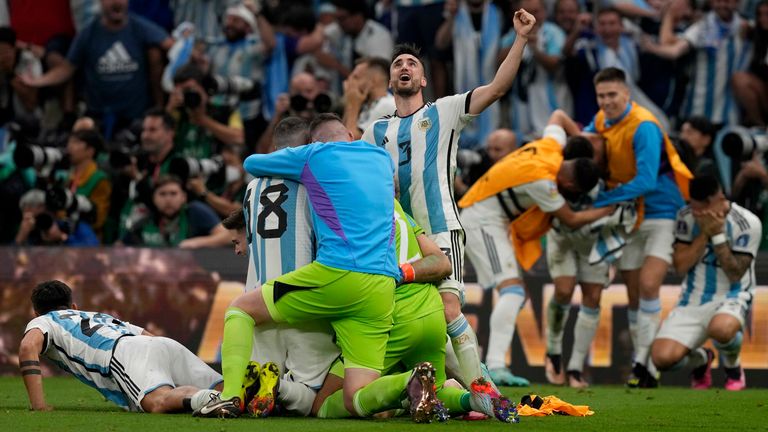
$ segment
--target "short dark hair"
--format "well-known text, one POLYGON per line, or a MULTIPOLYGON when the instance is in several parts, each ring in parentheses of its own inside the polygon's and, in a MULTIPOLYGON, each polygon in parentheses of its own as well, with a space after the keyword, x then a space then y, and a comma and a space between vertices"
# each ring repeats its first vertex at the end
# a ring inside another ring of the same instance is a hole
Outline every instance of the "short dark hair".
POLYGON ((185 82, 191 79, 195 81, 202 86, 205 80, 205 74, 201 68, 195 64, 190 62, 177 69, 173 77, 173 84, 180 84, 185 82))
POLYGON ((67 309, 71 307, 72 303, 72 289, 66 284, 58 280, 49 280, 38 284, 33 290, 31 295, 31 299, 34 309, 37 314, 42 315, 55 310, 67 309))
POLYGON ((278 21, 284 26, 308 32, 312 32, 315 28, 317 21, 313 10, 309 7, 299 4, 289 5, 278 21))
POLYGON ((164 126, 168 130, 175 130, 176 125, 176 121, 174 117, 163 108, 152 108, 146 111, 144 117, 160 117, 164 126))
POLYGON ((717 126, 713 123, 707 118, 702 116, 692 116, 684 121, 683 123, 688 123, 694 129, 698 131, 704 135, 706 135, 714 139, 715 135, 716 135, 718 130, 717 126))
POLYGON ((569 137, 563 150, 563 156, 565 160, 568 160, 580 158, 594 158, 594 149, 591 142, 585 136, 576 135, 569 137))
POLYGON ((280 121, 275 127, 273 134, 273 141, 275 148, 279 150, 283 148, 307 144, 310 140, 310 124, 306 119, 296 116, 289 116, 280 121), (298 145, 295 141, 301 141, 298 145))
POLYGON ((347 11, 352 15, 362 14, 367 19, 369 10, 366 2, 358 0, 331 0, 330 3, 338 9, 343 9, 347 11))
POLYGON ((245 221, 244 212, 242 206, 234 211, 224 219, 221 222, 223 227, 228 230, 241 230, 245 228, 245 221))
POLYGON ((601 15, 610 14, 614 14, 618 15, 619 19, 622 19, 623 15, 622 14, 617 8, 613 7, 602 7, 604 8, 600 8, 596 15, 596 17, 600 17, 601 15))
POLYGON ((94 149, 94 157, 103 149, 105 144, 103 139, 101 135, 97 130, 87 129, 84 129, 73 132, 70 136, 74 138, 85 143, 87 147, 94 149))
POLYGON ((690 199, 698 201, 706 201, 722 189, 719 181, 715 175, 711 174, 704 174, 698 176, 691 180, 689 185, 690 199))
POLYGON ((311 122, 309 126, 310 137, 314 135, 316 130, 317 129, 326 123, 330 122, 337 121, 343 124, 342 120, 337 114, 333 113, 321 113, 316 116, 311 122))
POLYGON ((368 68, 377 70, 381 72, 384 76, 389 77, 389 71, 390 65, 385 58, 379 57, 363 57, 358 60, 355 64, 367 64, 368 68))
POLYGON ((183 190, 185 190, 184 183, 178 176, 170 174, 161 174, 155 181, 153 185, 153 192, 162 187, 166 185, 174 183, 178 185, 183 190))
POLYGON ((582 193, 592 190, 598 182, 600 177, 600 170, 596 163, 590 158, 583 157, 574 159, 575 163, 574 173, 576 185, 582 193))
POLYGON ((624 71, 618 68, 614 67, 608 67, 599 71, 595 76, 593 80, 595 85, 605 82, 618 82, 626 84, 626 75, 624 71))
POLYGON ((397 57, 404 54, 408 54, 413 56, 417 58, 424 68, 424 61, 421 55, 421 49, 415 45, 410 43, 403 43, 395 46, 393 50, 393 55, 392 55, 390 64, 394 62, 397 57))
POLYGON ((17 39, 16 31, 10 27, 4 26, 0 28, 0 43, 6 43, 11 45, 15 47, 17 39))

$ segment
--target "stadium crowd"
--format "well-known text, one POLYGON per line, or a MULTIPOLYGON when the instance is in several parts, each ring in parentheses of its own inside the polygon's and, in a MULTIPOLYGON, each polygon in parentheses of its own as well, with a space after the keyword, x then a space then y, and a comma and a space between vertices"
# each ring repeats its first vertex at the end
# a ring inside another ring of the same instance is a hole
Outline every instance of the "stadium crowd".
MULTIPOLYGON (((713 0, 703 5, 685 0, 582 3, 576 0, 444 1, 184 1, 146 2, 125 0, 12 2, 4 3, 7 25, 0 30, 5 85, 0 201, 0 241, 6 244, 92 246, 103 244, 191 248, 250 243, 252 254, 269 255, 262 243, 296 227, 266 228, 261 216, 281 213, 291 181, 305 185, 318 240, 317 261, 289 264, 255 270, 260 287, 236 299, 227 312, 222 351, 224 388, 207 403, 194 391, 198 416, 239 416, 247 403, 248 357, 253 329, 284 320, 294 324, 322 315, 332 321, 346 365, 335 388, 308 406, 319 417, 368 416, 390 405, 407 388, 415 420, 442 415, 429 389, 459 412, 477 411, 506 422, 514 418, 508 402, 492 384, 527 386, 527 379, 513 375, 504 360, 526 292, 522 276, 542 253, 540 238, 546 235, 546 256, 557 293, 547 306, 547 380, 584 388, 583 366, 598 323, 600 294, 614 262, 628 288, 634 355, 630 387, 656 387, 660 371, 686 366, 694 369, 694 387, 710 387, 713 352, 700 346, 710 337, 718 348, 730 391, 747 385, 738 357, 754 280, 754 257, 763 237, 757 215, 768 216, 768 176, 762 155, 768 148, 768 1, 713 0), (414 372, 377 377, 380 370, 395 372, 359 347, 387 333, 370 316, 380 305, 347 309, 333 302, 344 284, 358 284, 363 305, 368 291, 382 297, 393 277, 399 284, 434 283, 440 292, 431 299, 444 314, 418 316, 451 340, 429 367, 411 361, 414 372), (498 290, 485 366, 480 364, 476 337, 462 312, 464 247, 482 286, 498 290), (398 246, 410 234, 418 242, 413 261, 372 265, 389 237, 386 200, 366 202, 368 194, 384 198, 396 186, 375 175, 395 167, 403 209, 394 206, 398 246), (659 288, 670 267, 687 276, 678 314, 661 324, 659 288), (562 360, 562 332, 576 283, 584 294, 569 365, 562 360), (322 308, 294 305, 309 280, 325 288, 322 308), (457 362, 451 373, 469 392, 443 386, 452 359, 457 362), (237 224, 237 211, 259 218, 255 231, 237 224), (351 219, 355 215, 381 229, 371 238, 351 219), (329 142, 317 151, 309 142, 329 142), (411 395, 414 376, 421 387, 411 395)), ((143 334, 139 327, 113 328, 114 334, 143 334)), ((124 403, 141 408, 141 398, 124 403)))

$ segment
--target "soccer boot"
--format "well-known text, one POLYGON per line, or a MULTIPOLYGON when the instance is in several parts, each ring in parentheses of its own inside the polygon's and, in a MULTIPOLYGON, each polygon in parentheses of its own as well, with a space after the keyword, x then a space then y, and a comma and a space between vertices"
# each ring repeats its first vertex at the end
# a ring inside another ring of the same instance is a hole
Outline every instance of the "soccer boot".
POLYGON ((410 404, 410 412, 412 420, 417 423, 429 423, 433 420, 443 422, 449 419, 447 410, 439 400, 435 393, 435 370, 431 363, 427 362, 422 362, 415 367, 406 387, 407 396, 410 404))
POLYGON ((639 388, 642 381, 648 373, 647 369, 642 365, 638 363, 634 363, 631 373, 626 382, 626 386, 630 388, 639 388))
POLYGON ((259 389, 259 377, 261 369, 259 363, 253 361, 249 361, 246 370, 241 392, 245 409, 247 412, 247 408, 255 396, 259 389))
POLYGON ((584 389, 589 387, 588 383, 583 377, 581 371, 573 370, 569 370, 566 374, 568 379, 568 383, 569 387, 579 389, 584 389))
POLYGON ((259 378, 259 386, 258 391, 253 398, 251 402, 246 408, 249 413, 256 417, 267 417, 274 412, 279 389, 280 375, 279 367, 274 362, 268 362, 263 365, 260 371, 259 378))
POLYGON ((241 406, 242 403, 240 398, 236 396, 229 399, 222 400, 219 394, 215 396, 211 398, 210 402, 193 412, 193 417, 222 418, 235 418, 240 416, 242 412, 241 406))
POLYGON ((495 418, 506 423, 515 423, 519 422, 518 414, 514 404, 509 399, 504 396, 489 382, 485 378, 481 377, 474 380, 470 386, 470 403, 473 410, 495 418))
POLYGON ((740 366, 736 368, 725 368, 726 376, 725 389, 731 391, 740 391, 746 389, 746 383, 744 369, 740 366))
POLYGON ((710 349, 704 348, 707 356, 707 360, 705 364, 692 370, 691 375, 691 388, 699 390, 706 390, 710 388, 712 384, 712 363, 715 357, 714 352, 710 349))
POLYGON ((558 354, 556 355, 547 353, 545 359, 545 374, 547 381, 551 384, 560 386, 565 384, 566 380, 565 372, 562 366, 562 356, 558 354))
POLYGON ((496 369, 489 370, 489 374, 492 380, 495 384, 503 386, 518 387, 526 387, 530 385, 530 382, 526 379, 522 377, 516 376, 510 372, 507 368, 502 368, 496 369))

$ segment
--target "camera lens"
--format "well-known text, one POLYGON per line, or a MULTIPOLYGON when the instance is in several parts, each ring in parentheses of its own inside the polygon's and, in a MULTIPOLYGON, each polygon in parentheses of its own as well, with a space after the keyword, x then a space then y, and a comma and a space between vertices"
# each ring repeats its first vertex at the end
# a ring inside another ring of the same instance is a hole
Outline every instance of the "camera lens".
POLYGON ((297 112, 305 110, 309 101, 304 97, 300 95, 295 95, 290 97, 290 106, 292 110, 297 112))
POLYGON ((330 96, 324 93, 320 93, 315 99, 314 102, 315 110, 319 113, 325 113, 331 111, 332 101, 330 96))
POLYGON ((185 90, 183 94, 183 102, 184 106, 190 109, 194 109, 200 106, 202 102, 202 98, 200 94, 196 91, 192 90, 185 90))

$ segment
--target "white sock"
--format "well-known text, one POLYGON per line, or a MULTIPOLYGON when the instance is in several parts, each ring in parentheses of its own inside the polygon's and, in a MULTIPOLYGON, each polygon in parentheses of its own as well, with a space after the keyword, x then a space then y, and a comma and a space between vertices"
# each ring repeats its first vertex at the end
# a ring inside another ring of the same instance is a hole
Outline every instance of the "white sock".
POLYGON ((564 328, 569 316, 571 307, 570 303, 566 304, 559 304, 553 296, 549 302, 547 308, 547 324, 546 328, 547 354, 562 355, 562 341, 564 333, 564 328))
POLYGON ((462 381, 466 383, 470 383, 475 379, 482 376, 477 339, 474 331, 467 321, 464 315, 462 314, 448 324, 447 329, 453 348, 455 354, 458 360, 462 381))
POLYGON ((193 395, 190 399, 190 405, 194 412, 195 411, 206 405, 211 399, 212 395, 218 395, 221 393, 217 390, 205 389, 201 389, 193 395))
POLYGON ((309 416, 317 393, 304 384, 283 378, 281 378, 279 390, 277 398, 287 410, 294 412, 303 416, 309 416))
POLYGON ((740 366, 740 351, 743 338, 743 334, 740 330, 732 340, 724 344, 714 341, 715 346, 719 352, 721 362, 725 368, 735 368, 740 366))
POLYGON ((583 371, 583 367, 596 333, 598 327, 600 316, 600 309, 586 307, 582 305, 578 314, 574 329, 574 338, 573 347, 567 370, 583 371))
POLYGON ((637 323, 637 345, 635 351, 635 362, 644 365, 653 374, 655 371, 655 367, 648 359, 650 352, 650 347, 657 332, 659 327, 661 312, 661 307, 660 300, 658 298, 651 300, 640 299, 637 323))
POLYGON ((627 309, 628 319, 628 324, 630 339, 632 346, 633 358, 635 353, 637 349, 637 319, 638 311, 635 309, 627 309))
POLYGON ((471 383, 464 383, 463 381, 461 369, 459 361, 454 350, 452 342, 450 338, 446 338, 446 350, 445 367, 447 376, 452 377, 459 381, 463 385, 468 388, 471 383))
POLYGON ((525 293, 523 288, 518 285, 512 285, 501 289, 499 299, 492 312, 490 319, 490 331, 486 364, 490 370, 504 368, 506 367, 506 353, 510 348, 514 335, 517 316, 525 300, 525 293))

